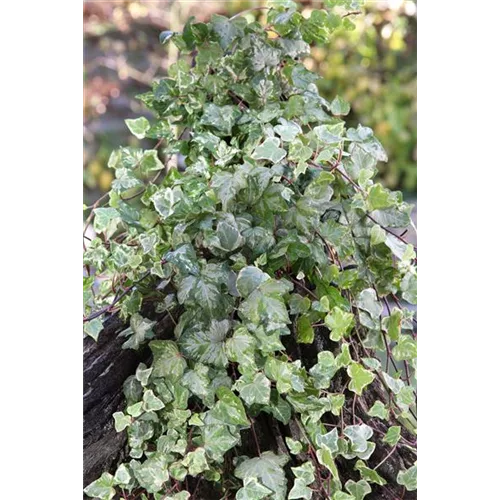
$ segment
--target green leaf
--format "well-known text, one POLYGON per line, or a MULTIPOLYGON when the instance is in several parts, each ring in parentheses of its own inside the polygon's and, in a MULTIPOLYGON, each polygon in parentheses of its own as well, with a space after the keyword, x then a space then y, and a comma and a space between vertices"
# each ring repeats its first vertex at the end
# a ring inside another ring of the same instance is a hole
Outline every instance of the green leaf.
POLYGON ((401 427, 399 426, 391 426, 388 430, 386 434, 383 439, 383 442, 387 443, 392 446, 394 446, 399 442, 401 434, 401 427))
POLYGON ((88 322, 84 323, 84 331, 87 335, 91 337, 97 342, 99 334, 102 331, 103 327, 103 322, 101 318, 94 318, 94 319, 88 322))
POLYGON ((417 489, 417 465, 416 463, 407 470, 403 470, 399 471, 397 478, 397 483, 404 486, 408 491, 413 491, 417 489))
POLYGON ((145 117, 141 117, 136 119, 126 119, 125 122, 130 131, 133 135, 139 139, 145 138, 147 133, 150 128, 149 122, 145 117))
POLYGON ((358 297, 357 304, 358 307, 368 312, 373 319, 379 318, 383 311, 383 307, 378 300, 376 292, 373 288, 367 288, 360 293, 358 297))
POLYGON ((384 404, 380 401, 376 401, 372 406, 368 412, 368 415, 373 417, 377 417, 384 420, 387 420, 388 416, 388 410, 384 404))
MULTIPOLYGON (((285 440, 287 445, 289 449, 292 454, 296 455, 302 452, 302 443, 293 439, 289 437, 285 437, 285 440)), ((293 467, 292 470, 293 472, 293 467)))
POLYGON ((354 315, 348 312, 343 311, 343 310, 336 306, 331 313, 328 313, 324 321, 326 325, 330 330, 330 339, 334 341, 340 341, 342 337, 347 336, 351 329, 354 323, 354 315))
POLYGON ((310 319, 307 315, 303 315, 298 318, 297 323, 297 341, 300 343, 311 344, 314 339, 314 331, 312 327, 310 319))
POLYGON ((352 443, 352 448, 354 452, 363 452, 367 450, 368 446, 368 440, 372 437, 373 433, 373 429, 364 423, 359 425, 353 425, 345 427, 344 432, 345 436, 349 438, 352 443))
POLYGON ((349 377, 351 378, 348 388, 352 391, 361 396, 364 388, 371 384, 375 378, 375 375, 368 370, 364 369, 362 365, 357 363, 352 363, 354 364, 349 365, 347 369, 349 377))
POLYGON ((252 477, 249 477, 244 480, 244 486, 237 491, 236 496, 236 500, 261 500, 267 497, 272 494, 272 490, 264 486, 258 482, 256 478, 252 477))
POLYGON ((196 325, 186 330, 179 339, 179 345, 182 352, 187 358, 203 363, 209 364, 218 367, 222 367, 226 366, 228 361, 224 349, 224 343, 227 335, 232 325, 229 320, 218 321, 212 320, 206 329, 201 325, 196 325))
POLYGON ((152 375, 154 377, 166 377, 173 381, 179 380, 182 376, 187 366, 186 362, 180 353, 178 348, 175 342, 168 340, 157 340, 149 342, 149 346, 153 354, 153 361, 152 366, 153 370, 152 375))
POLYGON ((266 139, 261 145, 257 147, 252 155, 252 158, 258 160, 268 160, 276 164, 286 156, 286 150, 279 147, 280 143, 279 139, 275 137, 271 137, 266 139))
POLYGON ((346 101, 340 96, 337 95, 330 105, 330 109, 333 115, 342 116, 349 114, 350 110, 350 104, 346 101))
POLYGON ((241 401, 229 388, 222 386, 217 389, 216 394, 219 399, 214 407, 211 411, 212 416, 216 419, 228 425, 241 425, 245 426, 250 425, 246 415, 244 407, 241 401))
POLYGON ((96 498, 104 500, 112 500, 116 493, 115 489, 113 488, 114 480, 113 476, 107 472, 104 472, 97 480, 93 482, 84 489, 85 494, 92 498, 96 498))
POLYGON ((188 471, 191 476, 196 476, 200 474, 204 471, 210 469, 206 457, 206 453, 204 448, 197 448, 196 450, 189 452, 186 456, 182 461, 182 465, 188 468, 188 471))
POLYGON ((165 407, 164 403, 157 397, 154 394, 152 390, 146 390, 143 397, 143 408, 145 412, 156 411, 161 409, 165 407))
POLYGON ((126 428, 132 423, 132 419, 129 415, 125 415, 122 411, 113 413, 113 417, 115 422, 115 428, 116 432, 121 432, 126 428))
POLYGON ((346 482, 345 487, 354 498, 356 500, 363 500, 365 496, 369 494, 372 490, 369 484, 365 480, 361 480, 357 482, 350 480, 346 482))
POLYGON ((388 482, 383 478, 374 470, 367 467, 363 461, 358 460, 355 465, 355 469, 359 471, 363 480, 383 486, 388 482))
POLYGON ((300 478, 296 478, 294 482, 294 486, 290 491, 288 497, 289 500, 296 499, 311 499, 312 497, 313 490, 307 486, 304 480, 300 478))
POLYGON ((411 360, 417 357, 417 344, 415 340, 408 335, 401 335, 397 344, 392 351, 394 358, 398 361, 407 360, 411 360))
POLYGON ((240 463, 236 468, 234 472, 235 476, 241 479, 255 478, 262 484, 274 492, 273 498, 277 500, 284 500, 286 492, 286 477, 283 467, 287 462, 289 458, 285 455, 277 455, 270 451, 265 451, 258 457, 246 460, 240 463))

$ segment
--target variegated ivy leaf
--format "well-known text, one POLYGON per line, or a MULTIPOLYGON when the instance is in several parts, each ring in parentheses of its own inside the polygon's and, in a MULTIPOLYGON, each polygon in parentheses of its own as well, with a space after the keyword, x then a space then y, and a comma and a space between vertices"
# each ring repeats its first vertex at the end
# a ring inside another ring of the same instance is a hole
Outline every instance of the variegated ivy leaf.
POLYGON ((219 424, 209 424, 203 426, 201 430, 204 446, 208 457, 218 462, 222 462, 226 452, 240 443, 240 435, 238 431, 232 429, 236 429, 227 425, 219 424))
POLYGON ((254 375, 250 375, 247 379, 245 376, 237 380, 234 387, 239 393, 240 396, 243 400, 249 406, 253 404, 268 404, 270 400, 271 384, 268 378, 264 374, 260 372, 254 375))
POLYGON ((296 478, 293 486, 288 495, 288 500, 297 499, 306 499, 308 500, 312 498, 313 490, 307 486, 305 481, 301 478, 296 478))
POLYGON ((181 336, 179 340, 179 345, 184 355, 189 358, 202 363, 206 363, 218 367, 223 367, 227 365, 227 359, 224 347, 224 343, 231 326, 230 320, 217 321, 213 319, 208 326, 200 325, 196 325, 186 330, 181 336))
POLYGON ((354 364, 349 365, 347 369, 349 377, 351 378, 348 388, 354 392, 358 395, 362 395, 363 390, 370 384, 372 383, 376 376, 371 372, 367 370, 361 365, 357 363, 352 363, 354 364))
POLYGON ((136 119, 126 119, 125 122, 131 133, 139 139, 145 138, 147 133, 150 128, 149 122, 145 117, 141 117, 136 119))
POLYGON ((146 390, 143 397, 143 408, 145 412, 157 411, 165 407, 164 403, 157 397, 154 394, 152 390, 146 390))
POLYGON ((341 491, 338 491, 334 493, 333 500, 355 500, 355 497, 351 495, 341 491))
POLYGON ((371 288, 367 288, 360 293, 358 297, 357 304, 358 307, 368 312, 373 319, 379 318, 382 313, 383 309, 382 304, 378 300, 375 290, 371 288))
POLYGON ((287 436, 285 439, 287 445, 291 453, 295 455, 301 453, 303 447, 301 442, 293 439, 287 436))
POLYGON ((115 429, 118 433, 122 431, 126 428, 132 423, 132 419, 129 415, 125 415, 122 411, 113 413, 113 417, 115 422, 115 429))
POLYGON ((401 427, 399 426, 391 426, 388 430, 386 434, 383 439, 383 442, 385 442, 392 446, 394 446, 399 442, 401 434, 401 427))
POLYGON ((130 326, 118 335, 120 337, 127 337, 127 339, 122 346, 123 349, 131 348, 137 350, 145 341, 154 337, 153 328, 156 322, 143 317, 138 313, 132 315, 130 322, 130 326))
POLYGON ((392 351, 394 358, 398 361, 415 359, 417 355, 417 345, 415 340, 408 335, 400 336, 396 346, 395 346, 392 351))
POLYGON ((395 307, 391 312, 390 316, 383 317, 382 324, 383 328, 385 328, 389 337, 393 341, 398 341, 401 331, 403 314, 401 310, 395 307))
POLYGON ((345 485, 346 488, 349 492, 354 498, 356 500, 363 500, 372 490, 368 482, 362 479, 361 481, 355 482, 351 480, 347 481, 345 485))
POLYGON ((289 458, 285 455, 277 455, 270 451, 265 451, 258 457, 248 459, 240 463, 236 468, 234 472, 235 476, 243 480, 251 478, 255 478, 262 484, 273 492, 273 497, 277 500, 284 500, 286 495, 286 477, 283 467, 287 462, 289 458))
POLYGON ((279 119, 280 124, 274 127, 274 131, 281 137, 282 141, 287 142, 292 142, 298 134, 302 134, 302 130, 299 125, 292 121, 288 121, 283 118, 279 119))
POLYGON ((388 410, 384 404, 380 401, 376 401, 372 406, 368 412, 368 415, 373 417, 377 417, 381 419, 386 420, 388 417, 388 410))
POLYGON ((329 432, 325 434, 320 434, 316 436, 316 442, 317 446, 322 447, 329 449, 332 453, 336 453, 339 449, 338 442, 338 432, 336 427, 329 432))
POLYGON ((330 335, 330 339, 338 342, 342 337, 347 336, 353 326, 354 316, 352 313, 346 312, 336 306, 333 311, 328 313, 324 320, 325 324, 331 331, 330 335))
POLYGON ((154 493, 160 491, 165 483, 169 479, 168 464, 168 460, 167 456, 161 453, 155 453, 142 462, 135 462, 133 468, 134 475, 141 486, 150 493, 154 493))
POLYGON ((398 484, 403 485, 409 491, 413 491, 417 489, 417 463, 416 463, 407 470, 402 470, 398 472, 397 480, 398 484))
POLYGON ((94 217, 93 226, 96 233, 101 233, 105 232, 109 236, 115 232, 118 225, 121 220, 120 215, 117 209, 109 207, 105 208, 98 208, 94 209, 94 217))
POLYGON ((348 437, 352 444, 352 448, 354 452, 364 452, 368 447, 368 441, 373 435, 373 429, 364 423, 359 425, 353 425, 345 427, 344 434, 348 437))
POLYGON ((291 468, 292 472, 297 479, 302 479, 305 485, 309 485, 315 481, 315 468, 312 462, 307 461, 309 462, 305 462, 299 466, 291 468))
POLYGON ((332 378, 338 369, 335 360, 333 353, 329 351, 323 351, 318 354, 318 363, 312 367, 309 371, 314 380, 314 385, 319 389, 327 389, 330 385, 332 378))
POLYGON ((355 469, 359 471, 361 475, 362 479, 363 479, 371 483, 374 483, 382 486, 388 483, 383 477, 381 477, 375 470, 368 468, 362 460, 358 460, 355 465, 355 469))
POLYGON ((84 331, 87 335, 91 337, 97 342, 99 334, 102 331, 103 327, 103 323, 102 318, 94 318, 94 319, 88 322, 84 323, 84 331))
POLYGON ((259 483, 255 477, 249 477, 244 480, 244 486, 237 491, 236 496, 236 500, 261 500, 267 497, 274 492, 260 483, 259 483))
POLYGON ((210 469, 206 457, 206 453, 204 448, 198 448, 195 450, 187 453, 186 457, 182 461, 182 465, 188 468, 188 471, 191 476, 196 476, 204 471, 210 469))
POLYGON ((342 96, 337 95, 330 105, 330 107, 332 114, 336 115, 341 116, 349 114, 350 110, 350 104, 341 97, 342 96))
POLYGON ((167 340, 158 340, 150 342, 149 346, 153 354, 153 362, 152 366, 153 370, 152 375, 155 377, 166 377, 173 381, 178 380, 182 375, 187 367, 187 363, 180 353, 178 348, 175 342, 167 340))
POLYGON ((246 415, 245 410, 240 398, 239 398, 228 388, 223 386, 218 388, 216 392, 218 399, 217 403, 210 412, 213 418, 229 425, 239 425, 246 426, 250 424, 246 415))
POLYGON ((105 500, 112 500, 116 493, 115 489, 113 487, 114 483, 114 479, 112 475, 105 471, 98 479, 89 485, 84 489, 85 494, 92 498, 95 498, 105 500))
POLYGON ((283 159, 286 155, 286 150, 279 147, 280 143, 279 139, 275 137, 270 137, 265 140, 261 145, 257 147, 251 157, 256 160, 268 160, 273 163, 277 163, 283 159))
POLYGON ((152 368, 147 368, 145 364, 144 363, 140 363, 137 368, 136 371, 135 375, 136 379, 140 382, 143 387, 147 385, 150 376, 152 371, 152 368))
POLYGON ((122 487, 127 487, 132 481, 132 476, 130 472, 130 466, 126 464, 120 464, 116 471, 114 475, 114 483, 119 485, 122 487))
POLYGON ((399 379, 394 378, 387 374, 388 373, 383 372, 382 375, 384 379, 390 390, 396 394, 396 395, 400 393, 401 389, 403 389, 405 385, 403 381, 399 379))

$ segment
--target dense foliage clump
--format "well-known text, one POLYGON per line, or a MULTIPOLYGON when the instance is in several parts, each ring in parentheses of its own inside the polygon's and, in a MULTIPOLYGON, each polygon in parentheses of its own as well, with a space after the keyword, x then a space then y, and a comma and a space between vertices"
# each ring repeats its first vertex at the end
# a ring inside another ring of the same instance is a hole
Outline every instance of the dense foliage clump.
POLYGON ((140 100, 157 116, 154 123, 144 118, 126 121, 134 136, 159 140, 153 150, 122 148, 113 153, 108 164, 117 171, 110 194, 92 206, 89 218, 98 236, 85 244, 85 332, 97 341, 106 314, 117 313, 131 325, 121 332, 124 348, 139 349, 148 342, 154 358, 149 367, 142 363, 124 385, 127 407, 114 415, 117 432, 127 432, 129 459, 112 474, 107 472, 84 490, 90 498, 112 499, 117 494, 142 494, 144 498, 195 498, 194 478, 214 483, 214 498, 261 499, 333 498, 337 500, 360 500, 374 491, 411 491, 416 488, 415 391, 416 343, 414 312, 404 305, 416 303, 416 256, 414 247, 406 242, 400 230, 410 225, 410 209, 401 196, 372 181, 378 161, 387 161, 386 152, 368 127, 345 128, 343 119, 350 107, 340 95, 329 103, 318 94, 315 75, 300 62, 314 44, 325 43, 338 25, 348 22, 354 2, 329 0, 305 19, 292 0, 271 0, 265 27, 239 16, 229 19, 215 14, 207 25, 190 19, 182 33, 162 32, 162 43, 175 43, 184 55, 140 100), (253 423, 265 414, 286 437, 281 449, 267 449, 259 440, 253 423), (169 315, 177 326, 170 339, 153 339, 157 315, 169 315), (414 459, 398 470, 384 473, 387 460, 402 449, 414 459), (242 435, 253 442, 253 457, 248 454, 242 435))

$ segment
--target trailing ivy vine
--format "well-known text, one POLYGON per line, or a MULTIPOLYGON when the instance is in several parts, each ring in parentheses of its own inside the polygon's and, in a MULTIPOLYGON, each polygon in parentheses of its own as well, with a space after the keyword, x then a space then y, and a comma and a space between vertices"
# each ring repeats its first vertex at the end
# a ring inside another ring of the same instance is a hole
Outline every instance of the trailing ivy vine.
POLYGON ((325 0, 324 10, 313 10, 306 19, 292 0, 270 0, 265 24, 215 15, 207 25, 190 18, 182 33, 163 32, 161 43, 175 43, 184 56, 169 69, 169 76, 153 83, 151 91, 138 97, 157 117, 126 120, 129 130, 139 139, 157 139, 154 149, 122 148, 112 153, 108 165, 117 172, 110 192, 87 209, 97 237, 84 240, 85 333, 97 341, 107 315, 117 314, 130 325, 120 333, 124 348, 138 349, 147 344, 154 357, 150 367, 142 363, 124 385, 127 407, 114 415, 117 432, 127 432, 129 459, 85 488, 91 499, 134 498, 179 499, 196 498, 196 488, 189 489, 187 477, 212 481, 222 494, 213 498, 260 499, 332 498, 336 500, 361 500, 376 488, 386 488, 383 465, 399 448, 413 456, 412 464, 397 471, 398 491, 416 490, 416 320, 408 304, 416 304, 416 249, 405 241, 404 231, 410 224, 410 207, 399 194, 373 182, 377 161, 387 161, 386 152, 368 127, 345 129, 342 117, 349 113, 349 105, 340 95, 329 103, 320 96, 314 83, 319 77, 302 65, 311 45, 325 43, 338 25, 348 25, 358 6, 353 0, 325 0), (254 421, 264 413, 288 432, 283 450, 264 449, 255 434, 254 421), (157 314, 170 315, 176 326, 170 340, 154 339, 157 314), (255 438, 254 457, 238 454, 246 430, 255 438), (310 364, 300 354, 314 347, 317 356, 310 364), (348 478, 338 471, 351 467, 348 478), (373 454, 384 458, 373 464, 373 454))

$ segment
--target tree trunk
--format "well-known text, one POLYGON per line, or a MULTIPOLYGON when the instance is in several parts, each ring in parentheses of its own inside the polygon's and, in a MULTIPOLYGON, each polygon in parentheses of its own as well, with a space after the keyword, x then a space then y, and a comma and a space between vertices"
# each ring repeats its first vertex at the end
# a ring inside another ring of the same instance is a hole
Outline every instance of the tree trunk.
MULTIPOLYGON (((123 383, 127 377, 133 374, 140 362, 148 363, 152 357, 148 347, 138 351, 121 349, 123 339, 116 336, 124 327, 123 323, 114 316, 106 321, 97 343, 87 336, 84 341, 84 482, 85 486, 96 479, 105 471, 113 472, 118 464, 126 458, 126 433, 117 433, 114 428, 113 413, 124 409, 123 383)), ((368 467, 374 467, 391 453, 377 471, 387 481, 387 485, 381 486, 371 483, 372 492, 365 499, 370 500, 416 500, 416 492, 406 492, 396 481, 398 471, 411 466, 415 458, 411 451, 399 445, 395 451, 388 445, 381 442, 389 425, 367 415, 368 410, 376 399, 385 400, 385 389, 376 379, 361 397, 356 398, 353 417, 353 400, 346 391, 346 402, 343 414, 344 423, 348 425, 362 421, 375 429, 373 439, 377 445, 374 453, 367 462, 368 467)), ((261 452, 269 450, 289 456, 289 465, 296 466, 313 457, 304 453, 296 456, 289 454, 284 437, 302 438, 300 428, 294 419, 287 425, 283 425, 264 412, 254 419, 253 428, 242 431, 242 446, 237 449, 239 455, 257 456, 261 452)), ((309 368, 316 363, 318 352, 326 349, 335 350, 335 345, 329 340, 327 331, 317 329, 314 345, 297 344, 292 336, 284 337, 285 346, 294 359, 301 359, 305 367, 309 368)), ((213 483, 187 476, 188 487, 191 494, 196 490, 196 500, 219 500, 222 496, 222 490, 213 483)), ((348 480, 359 481, 359 474, 353 468, 355 462, 338 457, 337 462, 340 477, 343 483, 348 480)), ((163 339, 173 338, 173 322, 168 315, 160 319, 155 327, 156 337, 163 339)), ((340 392, 347 380, 337 376, 334 380, 335 390, 340 392)), ((340 418, 329 414, 324 417, 323 421, 336 425, 340 423, 340 418)), ((318 500, 329 498, 324 492, 318 491, 313 498, 318 500)), ((232 461, 234 450, 229 450, 226 459, 232 461)), ((293 477, 289 476, 289 487, 293 486, 293 477)), ((402 428, 402 436, 411 438, 402 428)), ((311 487, 319 489, 319 484, 312 483, 311 487)))

